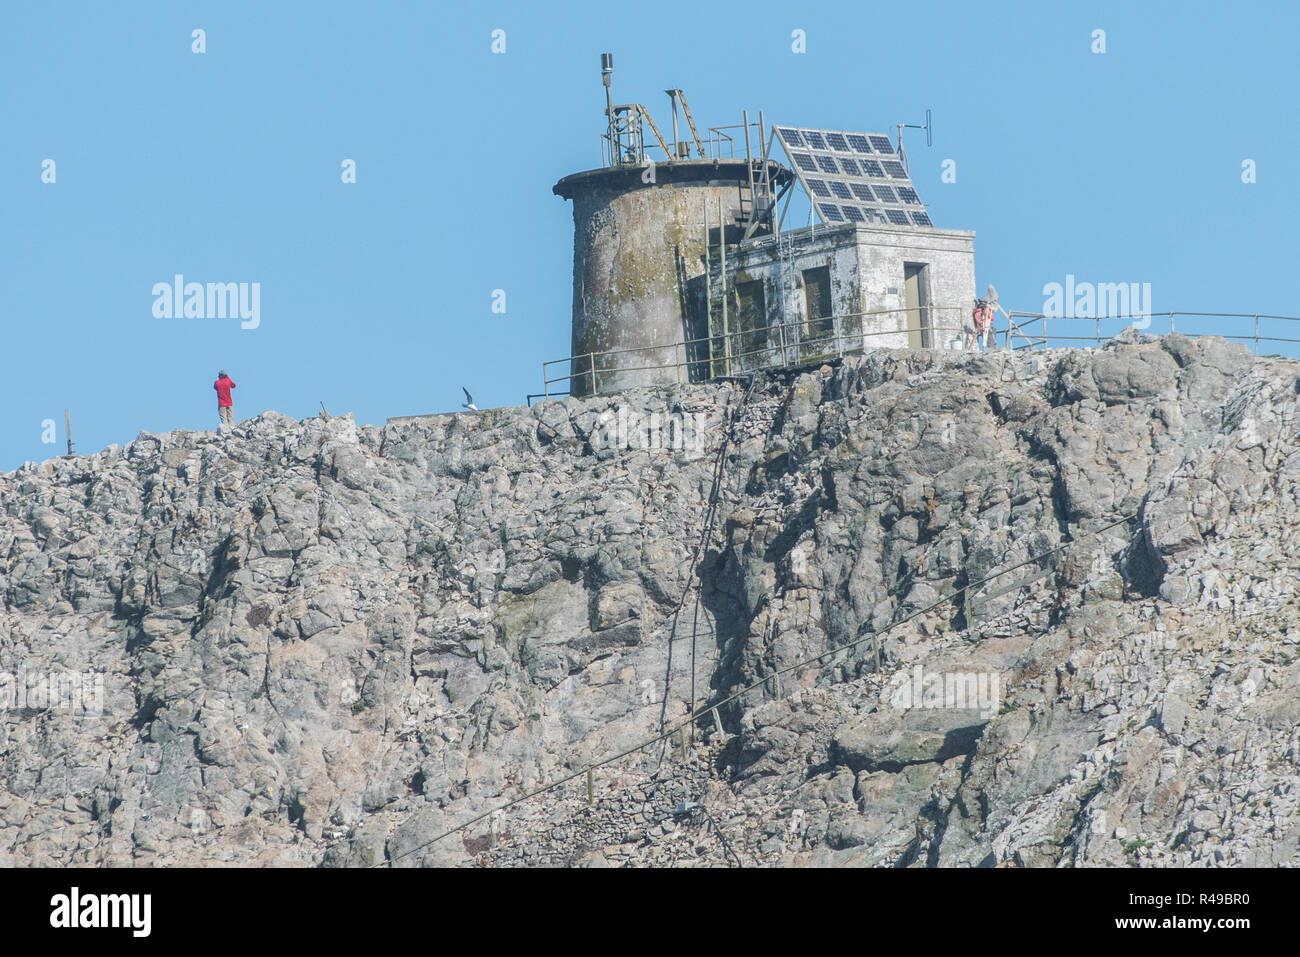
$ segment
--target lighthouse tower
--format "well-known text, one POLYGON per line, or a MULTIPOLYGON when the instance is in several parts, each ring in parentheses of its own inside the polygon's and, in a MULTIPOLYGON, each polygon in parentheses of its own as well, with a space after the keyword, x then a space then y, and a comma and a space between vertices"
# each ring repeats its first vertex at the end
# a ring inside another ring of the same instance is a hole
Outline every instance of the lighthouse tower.
MULTIPOLYGON (((685 381, 690 377, 689 341, 708 335, 708 330, 692 328, 690 300, 702 288, 709 248, 766 231, 774 204, 774 189, 794 180, 791 171, 764 156, 717 156, 722 152, 734 153, 741 138, 736 127, 711 129, 708 145, 700 136, 682 90, 668 90, 673 110, 673 142, 667 143, 645 107, 639 104, 614 105, 611 88, 612 55, 603 54, 602 72, 607 98, 607 130, 602 137, 604 166, 563 177, 552 192, 573 202, 574 240, 571 393, 578 396, 685 381), (692 139, 678 141, 678 109, 683 112, 692 139), (645 139, 647 127, 654 139, 648 146, 645 139)), ((750 125, 746 116, 744 143, 748 151, 750 125)))

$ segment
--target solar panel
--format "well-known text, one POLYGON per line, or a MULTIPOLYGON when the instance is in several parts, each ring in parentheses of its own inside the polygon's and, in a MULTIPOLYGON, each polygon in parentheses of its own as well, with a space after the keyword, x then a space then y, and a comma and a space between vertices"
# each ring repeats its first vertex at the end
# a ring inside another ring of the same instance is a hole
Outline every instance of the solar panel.
POLYGON ((810 156, 806 154, 796 152, 789 154, 794 161, 801 169, 813 172, 817 172, 817 167, 810 156))
POLYGON ((898 226, 933 227, 932 222, 889 137, 877 134, 795 127, 776 127, 777 138, 796 168, 796 174, 823 223, 888 223, 898 226), (857 156, 831 155, 832 149, 838 154, 853 152, 857 156), (882 158, 867 158, 882 153, 882 158))

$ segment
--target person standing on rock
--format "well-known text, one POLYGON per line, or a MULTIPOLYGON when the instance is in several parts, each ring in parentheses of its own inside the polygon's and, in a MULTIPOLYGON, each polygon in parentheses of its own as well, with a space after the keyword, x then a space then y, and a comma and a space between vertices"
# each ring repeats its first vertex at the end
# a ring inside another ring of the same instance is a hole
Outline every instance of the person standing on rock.
POLYGON ((964 348, 969 350, 975 348, 977 344, 987 351, 990 347, 993 311, 985 299, 977 299, 973 311, 970 325, 965 329, 965 337, 964 348))
POLYGON ((217 392, 220 423, 220 431, 225 432, 233 427, 233 402, 230 391, 235 388, 236 384, 228 375, 225 370, 218 372, 218 377, 214 383, 213 388, 217 392))

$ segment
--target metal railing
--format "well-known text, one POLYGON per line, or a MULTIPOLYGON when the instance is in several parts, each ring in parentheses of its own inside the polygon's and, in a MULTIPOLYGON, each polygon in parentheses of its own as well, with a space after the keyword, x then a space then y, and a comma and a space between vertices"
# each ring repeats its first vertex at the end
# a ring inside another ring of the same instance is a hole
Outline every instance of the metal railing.
MULTIPOLYGON (((969 306, 928 306, 858 312, 813 319, 801 319, 668 344, 586 353, 543 362, 544 398, 567 393, 551 386, 568 382, 570 395, 575 381, 587 385, 589 395, 599 393, 600 377, 647 371, 675 370, 677 381, 706 381, 759 370, 797 367, 873 348, 868 340, 884 336, 909 338, 916 333, 929 340, 928 348, 967 348, 973 333, 969 306), (862 319, 919 312, 923 320, 915 326, 883 330, 862 330, 862 319), (666 355, 668 361, 639 365, 619 365, 600 360, 641 353, 666 355), (957 318, 937 325, 923 321, 939 313, 957 313, 957 318), (569 362, 568 374, 551 376, 551 368, 569 362), (753 344, 760 336, 764 344, 756 348, 742 348, 753 344), (830 330, 811 334, 813 328, 824 328, 829 320, 830 330), (761 360, 753 363, 744 361, 756 357, 761 360), (787 339, 787 329, 795 334, 787 339)), ((1143 334, 1179 333, 1192 337, 1210 336, 1253 342, 1256 355, 1262 342, 1300 344, 1300 338, 1267 335, 1273 322, 1300 322, 1300 317, 1265 314, 1242 314, 1173 311, 1143 316, 1128 316, 1076 318, 1017 311, 1007 312, 1005 325, 992 329, 989 345, 1017 350, 1053 348, 1053 344, 1099 346, 1136 322, 1143 334), (1186 322, 1251 320, 1251 334, 1177 328, 1179 316, 1186 322), (1048 319, 1054 323, 1089 323, 1090 335, 1048 334, 1048 319), (1119 324, 1111 334, 1102 332, 1119 324)))
POLYGON ((959 319, 971 307, 932 305, 851 313, 772 324, 668 344, 579 354, 543 363, 544 398, 551 396, 553 384, 566 382, 571 384, 587 379, 588 394, 598 394, 601 377, 647 371, 675 370, 677 381, 701 381, 764 369, 798 366, 870 349, 867 339, 885 336, 909 338, 913 333, 930 339, 929 348, 947 346, 964 336, 970 324, 959 319), (862 330, 862 320, 872 317, 901 316, 917 311, 925 318, 938 313, 956 313, 959 318, 942 324, 920 322, 917 326, 880 330, 862 330), (633 354, 658 354, 668 360, 642 365, 612 364, 604 360, 633 354), (551 368, 568 362, 569 373, 552 376, 551 368), (760 356, 760 361, 753 363, 744 361, 760 356))
POLYGON ((1141 333, 1151 335, 1179 333, 1190 337, 1215 336, 1229 340, 1252 343, 1254 354, 1259 355, 1261 343, 1300 344, 1300 338, 1273 334, 1292 329, 1280 324, 1300 322, 1300 317, 1258 313, 1229 313, 1170 310, 1152 314, 1090 317, 1064 317, 1017 311, 1009 312, 1008 329, 1003 330, 1005 344, 1014 349, 1049 348, 1053 342, 1065 345, 1082 343, 1099 346, 1130 326, 1136 326, 1141 333), (1081 331, 1079 323, 1087 323, 1087 334, 1048 333, 1049 318, 1054 329, 1064 327, 1072 332, 1081 331), (1208 324, 1215 328, 1198 328, 1208 324), (1231 331, 1234 326, 1242 331, 1231 331), (1179 328, 1180 317, 1184 327, 1179 328))

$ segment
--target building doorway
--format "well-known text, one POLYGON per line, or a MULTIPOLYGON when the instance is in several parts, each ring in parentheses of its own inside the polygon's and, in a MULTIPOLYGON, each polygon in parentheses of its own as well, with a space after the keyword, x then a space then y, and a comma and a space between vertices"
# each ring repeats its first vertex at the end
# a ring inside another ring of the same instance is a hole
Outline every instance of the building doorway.
POLYGON ((904 263, 905 278, 904 287, 904 304, 906 311, 906 327, 908 334, 908 347, 913 348, 932 348, 932 333, 928 305, 928 265, 919 263, 904 263))

